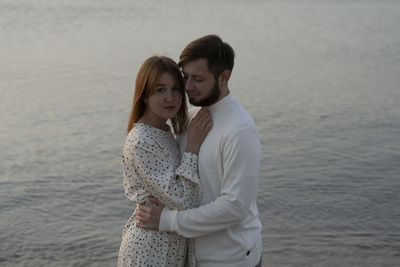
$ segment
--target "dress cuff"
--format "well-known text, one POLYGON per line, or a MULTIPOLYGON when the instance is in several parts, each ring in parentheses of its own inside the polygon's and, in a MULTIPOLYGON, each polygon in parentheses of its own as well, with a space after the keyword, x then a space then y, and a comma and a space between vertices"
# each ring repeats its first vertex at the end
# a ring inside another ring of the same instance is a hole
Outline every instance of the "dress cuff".
POLYGON ((195 183, 199 184, 200 183, 197 170, 198 168, 198 156, 195 154, 188 152, 184 152, 182 158, 181 163, 177 170, 176 169, 176 174, 184 177, 190 180, 195 183))
POLYGON ((177 210, 171 210, 167 207, 164 207, 161 214, 160 218, 159 227, 159 231, 173 231, 172 226, 173 219, 174 220, 176 220, 177 210))

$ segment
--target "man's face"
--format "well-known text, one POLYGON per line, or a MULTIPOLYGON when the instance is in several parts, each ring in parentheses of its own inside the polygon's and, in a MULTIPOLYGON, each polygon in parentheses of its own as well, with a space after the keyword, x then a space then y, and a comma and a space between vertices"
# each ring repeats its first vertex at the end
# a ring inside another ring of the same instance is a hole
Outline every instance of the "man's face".
POLYGON ((185 82, 185 89, 187 93, 190 103, 195 106, 208 106, 213 104, 219 100, 220 94, 219 86, 212 73, 208 70, 207 61, 206 59, 196 59, 198 60, 187 62, 183 67, 183 71, 185 82))

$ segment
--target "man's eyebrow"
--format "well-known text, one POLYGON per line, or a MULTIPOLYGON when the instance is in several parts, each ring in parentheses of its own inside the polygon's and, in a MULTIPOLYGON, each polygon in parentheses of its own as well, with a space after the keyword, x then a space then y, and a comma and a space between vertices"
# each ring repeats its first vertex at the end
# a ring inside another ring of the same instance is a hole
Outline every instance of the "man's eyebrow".
POLYGON ((194 78, 202 78, 205 76, 197 75, 188 75, 187 73, 183 72, 183 75, 186 76, 192 76, 194 78))

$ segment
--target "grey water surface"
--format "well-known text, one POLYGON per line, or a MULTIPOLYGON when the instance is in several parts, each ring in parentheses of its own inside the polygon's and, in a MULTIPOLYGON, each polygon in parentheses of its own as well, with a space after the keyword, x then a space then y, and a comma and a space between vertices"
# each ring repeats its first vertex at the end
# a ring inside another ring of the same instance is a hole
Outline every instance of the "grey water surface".
POLYGON ((237 55, 230 86, 233 95, 245 106, 256 121, 261 136, 263 153, 258 196, 258 204, 263 227, 263 266, 400 266, 400 2, 385 0, 345 0, 205 1, 117 1, 93 0, 73 1, 19 0, 0 0, 0 266, 115 266, 123 227, 135 207, 123 195, 120 159, 137 70, 146 58, 157 53, 178 59, 179 53, 189 41, 209 33, 216 33, 233 46, 237 55))

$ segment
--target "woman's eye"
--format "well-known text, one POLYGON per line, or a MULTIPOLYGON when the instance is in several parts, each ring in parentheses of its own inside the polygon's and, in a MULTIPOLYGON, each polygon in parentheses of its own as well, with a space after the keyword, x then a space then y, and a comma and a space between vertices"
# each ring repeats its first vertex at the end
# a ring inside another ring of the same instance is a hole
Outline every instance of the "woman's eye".
POLYGON ((157 90, 157 92, 161 93, 165 92, 165 88, 157 88, 156 92, 157 90))
POLYGON ((175 91, 179 91, 179 88, 177 87, 173 87, 172 90, 175 91))

